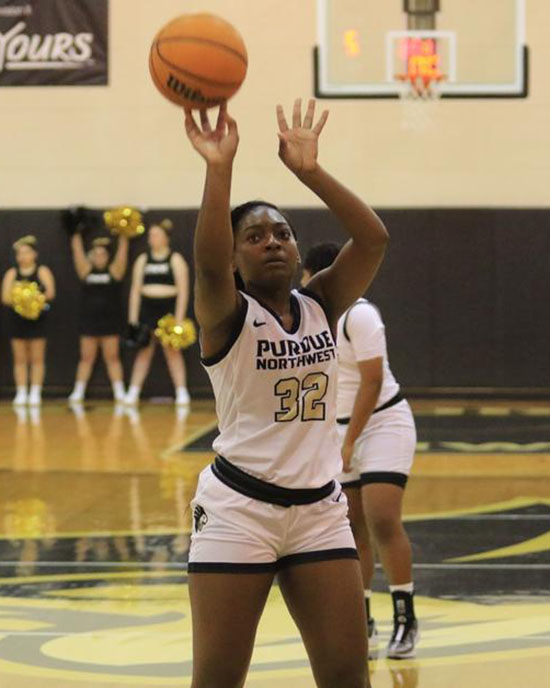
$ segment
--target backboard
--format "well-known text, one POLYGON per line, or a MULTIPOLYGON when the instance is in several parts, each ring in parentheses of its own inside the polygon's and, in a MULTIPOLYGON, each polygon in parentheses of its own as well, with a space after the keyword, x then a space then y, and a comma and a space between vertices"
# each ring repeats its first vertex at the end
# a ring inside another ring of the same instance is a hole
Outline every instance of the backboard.
POLYGON ((441 98, 525 98, 528 94, 528 50, 525 39, 525 0, 318 0, 318 44, 315 50, 315 91, 318 98, 398 98, 408 89, 425 93, 434 87, 441 98))

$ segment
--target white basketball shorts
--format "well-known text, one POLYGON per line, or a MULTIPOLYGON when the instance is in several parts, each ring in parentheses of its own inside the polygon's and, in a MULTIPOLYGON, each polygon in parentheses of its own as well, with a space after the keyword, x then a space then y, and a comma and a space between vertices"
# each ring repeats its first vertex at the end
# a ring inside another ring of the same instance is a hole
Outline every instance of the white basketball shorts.
MULTIPOLYGON (((355 443, 352 461, 352 471, 348 473, 342 472, 337 478, 344 487, 356 487, 371 483, 390 483, 405 487, 413 462, 416 445, 416 429, 412 412, 407 401, 403 400, 395 405, 372 415, 364 430, 355 443)), ((347 426, 338 424, 340 438, 343 443, 346 434, 347 426)))
POLYGON ((191 503, 193 522, 189 560, 189 572, 275 572, 284 567, 316 561, 350 558, 357 559, 357 554, 353 537, 347 516, 347 499, 337 481, 331 495, 315 503, 286 507, 264 502, 241 494, 219 480, 208 465, 201 473, 195 497, 191 503))

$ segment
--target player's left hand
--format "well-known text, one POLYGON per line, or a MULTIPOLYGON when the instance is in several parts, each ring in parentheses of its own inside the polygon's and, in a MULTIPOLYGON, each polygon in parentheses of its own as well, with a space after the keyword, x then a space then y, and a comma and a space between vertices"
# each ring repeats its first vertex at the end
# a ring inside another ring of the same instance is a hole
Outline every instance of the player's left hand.
POLYGON ((341 454, 343 462, 343 471, 347 473, 351 472, 352 468, 351 464, 353 453, 354 445, 350 444, 344 443, 341 450, 341 454))
POLYGON ((288 124, 282 106, 278 104, 276 109, 279 132, 279 157, 288 168, 297 175, 313 171, 317 168, 318 140, 328 117, 328 110, 324 110, 315 125, 313 124, 315 112, 315 99, 310 99, 302 122, 302 102, 299 98, 294 101, 291 129, 288 124))

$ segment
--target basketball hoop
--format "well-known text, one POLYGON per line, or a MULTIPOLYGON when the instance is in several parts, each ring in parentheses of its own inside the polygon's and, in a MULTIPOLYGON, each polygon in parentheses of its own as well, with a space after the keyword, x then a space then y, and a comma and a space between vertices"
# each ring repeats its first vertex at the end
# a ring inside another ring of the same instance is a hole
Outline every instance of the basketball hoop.
POLYGON ((408 31, 390 32, 387 36, 387 80, 397 84, 402 106, 402 129, 420 131, 432 126, 435 120, 435 108, 441 97, 443 84, 448 81, 454 81, 456 72, 456 55, 455 36, 450 32, 429 30, 421 31, 412 30, 408 31))

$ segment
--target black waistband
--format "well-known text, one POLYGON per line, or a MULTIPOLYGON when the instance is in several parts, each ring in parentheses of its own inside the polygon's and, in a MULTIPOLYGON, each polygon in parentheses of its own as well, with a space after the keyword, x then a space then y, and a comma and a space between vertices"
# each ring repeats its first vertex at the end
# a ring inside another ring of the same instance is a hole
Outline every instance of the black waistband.
MULTIPOLYGON (((384 410, 393 406, 404 400, 404 398, 399 391, 397 394, 372 412, 374 414, 384 410)), ((346 417, 344 418, 338 418, 337 421, 338 424, 347 425, 350 421, 350 417, 346 417)))
POLYGON ((320 501, 330 495, 336 486, 333 480, 318 488, 308 489, 293 489, 281 487, 261 480, 246 473, 222 457, 218 455, 211 467, 212 471, 217 478, 226 485, 239 493, 257 500, 274 504, 287 508, 294 505, 304 505, 320 501))

